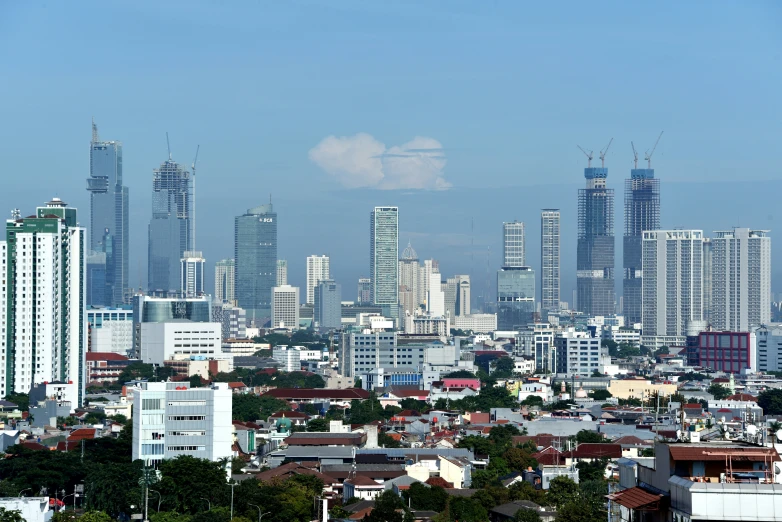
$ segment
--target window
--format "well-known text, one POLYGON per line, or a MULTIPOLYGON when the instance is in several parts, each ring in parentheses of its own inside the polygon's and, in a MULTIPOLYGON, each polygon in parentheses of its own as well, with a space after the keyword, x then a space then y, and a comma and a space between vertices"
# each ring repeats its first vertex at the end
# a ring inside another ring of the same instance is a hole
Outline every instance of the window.
POLYGON ((169 421, 202 421, 207 418, 203 415, 187 415, 173 416, 171 415, 167 417, 169 421))
POLYGON ((168 436, 205 436, 207 431, 190 430, 185 431, 170 431, 168 436))
POLYGON ((161 399, 142 399, 142 409, 145 410, 162 409, 161 399))
POLYGON ((205 451, 205 446, 169 446, 167 451, 205 451))
POLYGON ((207 401, 203 400, 169 400, 167 404, 170 406, 205 406, 207 401))

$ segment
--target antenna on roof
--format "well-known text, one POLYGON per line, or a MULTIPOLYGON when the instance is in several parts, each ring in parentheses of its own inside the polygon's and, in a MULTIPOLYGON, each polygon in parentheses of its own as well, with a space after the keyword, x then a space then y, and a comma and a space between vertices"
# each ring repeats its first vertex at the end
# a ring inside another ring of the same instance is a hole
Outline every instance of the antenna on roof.
POLYGON ((95 124, 94 117, 92 119, 92 142, 94 143, 99 141, 98 131, 97 129, 97 125, 95 124))
POLYGON ((193 201, 192 234, 192 250, 195 251, 196 249, 196 167, 198 156, 200 149, 200 145, 197 145, 197 150, 191 167, 193 176, 193 201))
POLYGON ((166 132, 166 136, 168 153, 168 156, 169 162, 172 158, 172 154, 171 153, 169 137, 168 132, 166 132))

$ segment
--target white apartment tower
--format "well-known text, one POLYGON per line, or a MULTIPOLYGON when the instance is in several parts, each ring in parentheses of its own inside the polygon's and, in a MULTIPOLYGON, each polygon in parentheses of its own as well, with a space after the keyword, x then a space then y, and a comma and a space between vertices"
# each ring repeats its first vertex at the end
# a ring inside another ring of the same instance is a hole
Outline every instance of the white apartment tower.
POLYGON ((645 336, 686 336, 688 322, 702 320, 703 310, 703 232, 699 230, 659 230, 643 232, 642 243, 642 316, 643 332, 645 336))
POLYGON ((87 347, 86 292, 86 230, 78 225, 76 209, 70 208, 57 197, 38 209, 35 216, 21 218, 16 210, 14 218, 6 222, 6 241, 0 241, 0 262, 4 283, 0 288, 0 354, 4 362, 0 365, 0 397, 11 393, 29 393, 34 384, 57 381, 73 382, 78 392, 78 405, 82 406, 84 395, 85 354, 87 347))
POLYGON ((384 315, 396 319, 398 315, 398 287, 399 283, 398 264, 399 253, 398 244, 399 208, 389 206, 387 207, 375 207, 370 215, 370 263, 371 297, 372 304, 382 307, 384 315))
POLYGON ((313 255, 306 258, 306 304, 314 304, 314 293, 316 288, 320 281, 332 279, 330 277, 330 261, 329 257, 324 255, 320 256, 313 255))
POLYGON ((233 304, 235 301, 235 261, 232 259, 225 259, 215 263, 215 298, 214 303, 219 304, 225 302, 233 304))
POLYGON ((521 267, 526 266, 525 247, 525 230, 523 222, 516 221, 503 223, 503 267, 521 267))
POLYGON ((541 309, 555 312, 559 311, 560 297, 560 211, 556 209, 543 209, 541 213, 541 309))
POLYGON ((272 328, 285 328, 291 330, 299 328, 299 288, 288 285, 278 286, 272 289, 272 305, 271 310, 272 320, 271 324, 272 328))
POLYGON ((427 310, 432 317, 441 317, 445 315, 445 306, 444 293, 442 289, 441 277, 439 273, 432 273, 430 276, 429 289, 427 297, 427 310))
POLYGON ((446 280, 444 300, 445 298, 445 309, 452 319, 458 316, 470 315, 470 301, 471 297, 470 288, 470 275, 457 275, 446 280))
POLYGON ((201 251, 185 251, 181 263, 181 283, 180 288, 184 297, 196 297, 204 294, 204 272, 205 260, 201 251))
POLYGON ((276 286, 282 286, 288 284, 287 273, 287 260, 277 260, 276 271, 276 286))
POLYGON ((416 252, 410 242, 403 252, 399 262, 399 300, 403 311, 413 313, 425 302, 425 296, 423 292, 423 286, 421 283, 421 266, 416 252))
POLYGON ((737 332, 747 332, 750 327, 769 323, 771 318, 771 239, 767 230, 753 230, 746 228, 735 228, 731 231, 715 231, 712 240, 712 269, 711 324, 715 329, 737 332))

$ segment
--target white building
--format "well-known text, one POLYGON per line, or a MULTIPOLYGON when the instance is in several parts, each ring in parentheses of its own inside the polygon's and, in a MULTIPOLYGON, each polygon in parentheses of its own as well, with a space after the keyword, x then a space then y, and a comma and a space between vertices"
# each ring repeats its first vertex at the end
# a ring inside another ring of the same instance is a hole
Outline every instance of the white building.
POLYGON ((615 326, 604 326, 601 330, 601 339, 610 340, 619 344, 627 344, 638 347, 641 342, 641 336, 640 331, 634 329, 615 326))
POLYGON ((221 324, 222 340, 231 339, 243 339, 247 337, 246 318, 246 312, 243 308, 224 302, 221 304, 215 305, 212 310, 212 321, 221 324))
POLYGON ((53 513, 49 508, 49 497, 26 497, 21 496, 17 497, 8 497, 0 498, 0 508, 8 512, 18 511, 25 522, 48 522, 52 519, 53 513))
POLYGON ((132 310, 116 308, 88 308, 86 312, 90 335, 89 340, 89 352, 107 352, 127 355, 133 350, 133 314, 132 310))
POLYGON ((595 371, 611 362, 607 348, 601 347, 599 338, 590 337, 589 332, 578 331, 570 328, 566 331, 557 333, 554 339, 554 343, 556 347, 556 373, 569 376, 590 377, 595 371))
POLYGON ((523 222, 514 221, 503 223, 503 267, 526 267, 525 246, 525 227, 523 222))
POLYGON ((288 284, 287 271, 287 260, 277 260, 276 271, 276 286, 283 286, 288 284))
POLYGON ((435 317, 428 315, 412 315, 406 312, 405 321, 405 325, 404 332, 410 334, 434 334, 442 336, 446 336, 450 335, 450 318, 441 316, 435 317))
POLYGON ((767 230, 751 230, 747 228, 734 228, 734 231, 717 231, 712 239, 712 285, 711 322, 714 329, 737 332, 749 331, 750 326, 768 324, 771 319, 771 239, 767 230))
POLYGON ((331 279, 330 274, 330 258, 325 255, 318 256, 314 255, 306 258, 306 304, 314 304, 314 296, 315 288, 321 281, 331 279))
POLYGON ((470 289, 470 275, 457 275, 446 279, 444 295, 445 311, 452 319, 457 316, 467 315, 471 312, 470 305, 471 294, 470 289))
POLYGON ((301 371, 301 350, 297 347, 292 347, 281 345, 273 347, 272 354, 273 359, 280 364, 279 370, 288 372, 301 371))
POLYGON ((782 325, 777 325, 760 326, 754 330, 756 341, 757 364, 756 368, 760 371, 778 371, 782 370, 782 325))
POLYGON ((214 383, 211 388, 189 388, 188 382, 139 382, 133 394, 133 437, 132 460, 140 459, 155 465, 160 461, 184 455, 216 461, 226 459, 229 463, 232 456, 232 393, 226 383, 214 383))
POLYGON ((556 349, 554 345, 554 338, 556 331, 549 323, 539 323, 530 326, 526 329, 521 331, 516 334, 516 355, 534 357, 536 365, 536 370, 548 373, 556 371, 555 365, 556 355, 556 349))
POLYGON ((544 209, 541 213, 541 306, 543 310, 558 312, 560 304, 560 211, 556 209, 544 209))
POLYGON ((34 384, 55 381, 73 381, 79 390, 77 406, 82 406, 85 386, 84 378, 85 356, 87 346, 86 295, 86 230, 78 225, 76 209, 67 207, 61 200, 55 198, 43 207, 39 207, 34 217, 10 219, 6 223, 6 241, 0 241, 0 267, 4 282, 0 289, 0 334, 0 397, 13 392, 28 393, 34 384))
POLYGON ((224 302, 231 303, 235 303, 235 261, 232 259, 225 259, 215 263, 215 303, 220 304, 224 302))
POLYGON ((283 328, 291 330, 298 329, 299 325, 299 288, 288 285, 278 286, 273 288, 271 313, 272 317, 272 328, 283 328))
POLYGON ((250 339, 229 339, 227 340, 223 340, 221 348, 223 355, 227 355, 231 357, 244 356, 252 356, 260 350, 271 350, 271 345, 267 343, 257 343, 250 339))
POLYGON ((444 294, 442 290, 442 285, 440 273, 430 273, 429 286, 427 296, 427 311, 430 316, 437 317, 445 315, 445 307, 444 294))
POLYGON ((686 335, 687 322, 703 320, 703 293, 702 289, 703 275, 703 232, 699 230, 659 230, 643 232, 642 243, 642 320, 644 336, 666 336, 686 335))
POLYGON ((404 313, 408 312, 413 313, 419 309, 425 302, 424 286, 421 277, 421 266, 416 252, 413 248, 411 244, 408 244, 399 260, 399 269, 400 305, 404 313))
POLYGON ((196 297, 204 294, 204 274, 205 260, 201 251, 185 251, 184 256, 180 261, 180 289, 185 297, 196 297))
POLYGON ((214 358, 221 354, 221 325, 217 323, 203 323, 180 319, 161 323, 141 323, 141 341, 140 358, 144 363, 162 366, 165 360, 177 358, 178 359, 194 356, 201 356, 205 358, 214 358))
POLYGON ((452 327, 456 329, 467 331, 471 331, 475 333, 491 333, 497 329, 497 315, 496 314, 471 314, 459 316, 452 318, 452 327))

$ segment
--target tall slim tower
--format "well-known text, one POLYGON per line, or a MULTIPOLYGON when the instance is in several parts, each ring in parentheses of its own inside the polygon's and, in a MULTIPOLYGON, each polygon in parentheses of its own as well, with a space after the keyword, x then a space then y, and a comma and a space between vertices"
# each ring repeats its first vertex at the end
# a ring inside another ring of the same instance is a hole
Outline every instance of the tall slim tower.
POLYGON ((328 256, 324 255, 319 256, 314 255, 306 257, 306 304, 314 304, 314 295, 315 289, 320 281, 326 280, 330 279, 330 260, 328 256))
POLYGON ((608 169, 604 167, 591 167, 591 154, 589 154, 590 164, 584 171, 587 187, 578 191, 578 237, 577 260, 577 304, 580 311, 591 316, 611 315, 615 313, 614 300, 614 282, 615 250, 614 225, 614 190, 606 188, 608 169))
POLYGON ((76 209, 70 208, 57 197, 38 209, 35 216, 24 218, 16 217, 6 222, 5 241, 0 241, 0 265, 5 283, 0 288, 0 356, 0 395, 4 396, 10 392, 28 393, 34 384, 56 381, 73 382, 78 390, 78 405, 82 405, 85 389, 85 356, 87 345, 85 262, 88 239, 86 230, 78 225, 76 209))
POLYGON ((503 223, 503 255, 504 259, 503 266, 508 267, 517 267, 526 266, 525 247, 525 227, 523 222, 516 221, 503 223))
POLYGON ((277 261, 276 286, 283 286, 288 284, 287 269, 287 260, 278 259, 277 261))
POLYGON ((633 168, 631 172, 631 178, 625 180, 624 209, 623 269, 623 312, 626 324, 630 325, 641 322, 642 310, 642 244, 644 231, 652 231, 660 229, 660 181, 654 178, 654 169, 649 168, 643 169, 633 168))
POLYGON ((215 303, 220 304, 224 302, 233 303, 235 300, 235 263, 234 259, 224 259, 219 261, 215 265, 215 303))
POLYGON ((261 327, 271 318, 272 304, 272 290, 275 286, 277 274, 277 216, 270 203, 250 209, 244 215, 235 217, 235 292, 238 306, 246 310, 248 325, 261 327))
POLYGON ((386 316, 396 319, 399 314, 398 309, 398 207, 375 207, 370 216, 370 263, 371 293, 372 303, 377 306, 381 306, 386 316))
POLYGON ((712 247, 712 283, 711 324, 717 329, 738 332, 747 332, 750 327, 769 323, 771 319, 771 239, 767 230, 753 230, 746 228, 735 228, 731 231, 716 231, 711 241, 712 247))
POLYGON ((92 138, 90 144, 90 176, 87 180, 87 189, 90 195, 90 211, 89 250, 105 254, 106 258, 105 303, 94 304, 118 305, 125 302, 125 295, 128 287, 129 253, 129 227, 128 210, 129 194, 127 186, 123 186, 122 171, 122 144, 118 141, 100 141, 97 128, 93 120, 92 127, 92 138))
POLYGON ((400 291, 399 298, 401 307, 404 312, 414 313, 425 300, 420 283, 420 275, 421 269, 417 253, 409 242, 399 260, 399 287, 400 291))
POLYGON ((186 252, 192 249, 192 223, 191 219, 192 203, 192 180, 189 172, 181 165, 168 158, 159 168, 153 170, 152 218, 149 225, 148 289, 152 292, 158 292, 166 294, 173 294, 180 290, 180 276, 181 260, 186 252))
POLYGON ((181 261, 180 272, 181 283, 180 283, 182 295, 189 298, 204 295, 204 272, 205 260, 201 251, 186 251, 181 261))
POLYGON ((541 213, 541 305, 543 310, 552 311, 558 311, 560 303, 560 209, 543 209, 541 213))

